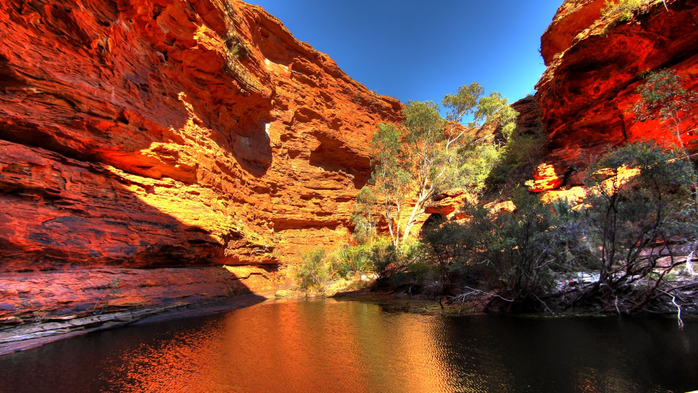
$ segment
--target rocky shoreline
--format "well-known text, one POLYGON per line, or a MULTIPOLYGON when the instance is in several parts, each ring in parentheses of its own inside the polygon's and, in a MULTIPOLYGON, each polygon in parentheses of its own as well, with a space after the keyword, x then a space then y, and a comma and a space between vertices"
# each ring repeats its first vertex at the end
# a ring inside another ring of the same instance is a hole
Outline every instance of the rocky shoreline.
POLYGON ((29 324, 0 330, 0 356, 33 349, 50 343, 80 335, 136 324, 156 323, 171 320, 189 318, 215 314, 231 311, 261 303, 274 297, 274 292, 266 292, 264 293, 248 294, 235 296, 228 299, 200 303, 182 304, 163 307, 155 307, 83 317, 62 321, 29 324))

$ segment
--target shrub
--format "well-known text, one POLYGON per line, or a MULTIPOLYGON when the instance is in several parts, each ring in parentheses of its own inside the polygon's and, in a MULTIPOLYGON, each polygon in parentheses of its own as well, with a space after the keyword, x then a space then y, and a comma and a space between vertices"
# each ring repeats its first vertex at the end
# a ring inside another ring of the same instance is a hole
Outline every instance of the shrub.
POLYGON ((601 13, 604 18, 612 18, 616 17, 622 22, 631 20, 636 12, 644 5, 650 4, 648 0, 620 0, 617 4, 614 0, 609 0, 605 3, 605 7, 602 9, 601 13))
POLYGON ((369 262, 373 267, 378 276, 378 282, 388 284, 392 276, 404 270, 404 267, 400 259, 399 253, 395 246, 392 242, 383 240, 375 243, 371 249, 371 253, 369 257, 369 262))
POLYGON ((372 243, 377 233, 377 228, 379 216, 378 209, 378 199, 374 196, 370 187, 364 186, 357 195, 353 213, 351 219, 354 226, 354 238, 360 243, 372 243))
POLYGON ((559 251, 564 248, 565 242, 558 233, 563 226, 557 218, 549 205, 545 205, 536 197, 519 188, 514 192, 513 201, 517 208, 515 212, 504 211, 492 213, 480 206, 468 206, 465 212, 469 219, 464 223, 446 222, 438 228, 427 229, 423 238, 427 245, 433 260, 437 261, 443 275, 451 265, 471 285, 480 285, 489 291, 493 291, 513 304, 524 309, 536 308, 541 305, 540 297, 548 293, 554 286, 553 271, 563 269, 565 264, 564 254, 559 251))
POLYGON ((313 288, 322 289, 330 276, 330 265, 326 261, 326 249, 318 248, 303 254, 302 255, 303 262, 298 267, 296 274, 296 279, 298 286, 302 289, 311 289, 313 288))
POLYGON ((440 281, 444 282, 448 280, 448 271, 449 267, 459 264, 465 264, 466 250, 471 234, 467 231, 467 226, 456 222, 438 222, 424 228, 422 234, 422 238, 429 252, 428 255, 432 264, 438 268, 440 276, 440 281))
POLYGON ((402 244, 401 258, 406 267, 406 271, 405 280, 421 281, 427 278, 432 272, 432 268, 427 259, 426 260, 427 250, 424 243, 414 239, 402 244))
POLYGON ((549 206, 543 204, 536 195, 529 194, 522 189, 517 189, 512 199, 516 207, 516 212, 504 211, 492 214, 480 208, 474 211, 470 232, 479 234, 473 237, 473 242, 470 246, 470 263, 484 263, 491 271, 485 276, 491 281, 487 284, 502 296, 518 303, 527 305, 538 304, 538 297, 548 293, 553 287, 552 273, 555 267, 562 268, 565 261, 561 260, 559 250, 561 244, 557 231, 557 220, 549 206))
POLYGON ((458 187, 466 189, 471 193, 476 195, 482 192, 485 188, 486 184, 486 180, 490 177, 493 170, 502 159, 502 152, 497 143, 491 140, 485 140, 475 139, 471 137, 465 145, 457 151, 457 155, 454 159, 454 173, 450 175, 453 180, 452 187, 458 187))
POLYGON ((671 290, 663 282, 683 260, 674 256, 675 244, 694 242, 698 234, 698 221, 690 203, 694 172, 689 162, 678 158, 677 152, 660 148, 656 144, 638 143, 607 153, 588 168, 589 195, 581 205, 573 208, 565 200, 546 205, 535 196, 517 188, 513 194, 516 211, 490 212, 480 206, 468 206, 463 213, 470 218, 463 223, 445 222, 424 230, 422 238, 426 245, 431 262, 440 268, 442 276, 457 272, 472 288, 485 290, 511 305, 514 310, 525 311, 543 307, 550 310, 546 299, 555 300, 558 307, 587 306, 607 311, 630 313, 643 308, 653 300, 671 290), (555 293, 557 285, 556 276, 569 271, 598 272, 598 280, 570 291, 555 293))
MULTIPOLYGON (((683 142, 682 135, 693 130, 689 122, 696 119, 692 109, 698 100, 698 93, 682 87, 685 78, 670 70, 663 70, 656 72, 650 72, 645 74, 646 82, 637 88, 641 98, 638 103, 634 106, 633 111, 640 121, 656 118, 663 122, 666 129, 674 134, 678 153, 690 166, 691 158, 683 142)), ((695 173, 691 172, 691 180, 694 190, 694 207, 698 213, 698 182, 695 173)))
POLYGON ((557 224, 556 233, 559 244, 558 251, 560 260, 564 261, 564 265, 558 265, 552 266, 553 270, 564 272, 580 272, 597 271, 600 266, 599 261, 593 256, 593 252, 594 245, 589 241, 588 228, 584 220, 585 209, 583 204, 574 208, 565 200, 557 200, 549 204, 555 215, 557 224))
POLYGON ((427 262, 425 258, 425 247, 423 243, 415 240, 411 240, 402 244, 399 251, 389 239, 384 238, 374 243, 368 261, 377 275, 377 282, 381 285, 385 285, 395 287, 413 281, 420 281, 426 278, 431 272, 431 267, 427 262))
POLYGON ((488 177, 485 182, 490 193, 502 189, 512 189, 526 181, 535 167, 539 164, 546 138, 542 121, 540 121, 538 128, 530 132, 524 133, 514 132, 500 151, 500 156, 498 160, 494 162, 488 177))
POLYGON ((596 246, 592 248, 594 258, 599 262, 599 279, 593 289, 585 294, 586 299, 593 299, 604 307, 630 312, 640 308, 657 295, 663 276, 679 263, 674 260, 671 243, 696 239, 696 218, 690 204, 691 166, 685 161, 677 158, 676 154, 649 143, 640 143, 627 146, 607 154, 590 167, 588 183, 595 190, 586 201, 585 220, 590 241, 596 246), (630 284, 646 278, 645 292, 628 294, 630 284), (662 258, 669 258, 668 267, 659 267, 658 262, 662 258))
POLYGON ((372 249, 368 243, 353 246, 345 245, 341 247, 333 254, 332 258, 337 269, 338 274, 346 278, 353 273, 359 273, 373 271, 373 267, 370 260, 372 249))

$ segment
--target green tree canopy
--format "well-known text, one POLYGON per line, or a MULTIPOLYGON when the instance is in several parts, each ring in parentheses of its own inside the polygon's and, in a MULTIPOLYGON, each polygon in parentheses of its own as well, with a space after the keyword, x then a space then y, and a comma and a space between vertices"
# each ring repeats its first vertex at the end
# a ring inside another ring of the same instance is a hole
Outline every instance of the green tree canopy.
POLYGON ((380 124, 373 138, 372 146, 375 152, 375 164, 372 179, 383 201, 382 213, 387 221, 390 234, 396 247, 409 238, 413 226, 435 194, 451 187, 465 185, 474 179, 483 183, 496 151, 491 140, 476 140, 466 136, 469 127, 481 126, 495 117, 513 129, 516 112, 508 106, 507 99, 495 92, 483 98, 484 88, 475 82, 460 87, 456 94, 446 96, 443 101, 447 114, 446 120, 440 114, 440 107, 433 102, 409 101, 403 112, 405 120, 401 125, 380 124), (405 210, 407 197, 416 199, 409 212, 405 210), (462 124, 465 116, 471 116, 473 120, 466 126, 462 124), (490 151, 481 147, 489 145, 490 151))
MULTIPOLYGON (((698 101, 698 94, 683 88, 684 79, 671 70, 663 70, 658 72, 650 73, 645 82, 637 90, 640 95, 640 101, 632 108, 639 121, 644 121, 658 118, 673 133, 676 138, 678 153, 687 163, 691 165, 691 159, 684 145, 682 135, 694 130, 684 125, 689 118, 695 118, 693 107, 698 101)), ((698 213, 698 181, 695 176, 695 172, 691 171, 691 179, 694 190, 694 208, 698 213)))

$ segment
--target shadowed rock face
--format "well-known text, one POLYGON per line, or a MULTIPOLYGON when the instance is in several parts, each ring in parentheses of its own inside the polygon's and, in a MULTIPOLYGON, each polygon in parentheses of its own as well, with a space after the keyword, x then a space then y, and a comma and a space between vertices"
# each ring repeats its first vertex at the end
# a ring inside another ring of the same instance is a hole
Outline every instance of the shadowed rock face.
MULTIPOLYGON (((548 67, 537 86, 536 99, 542 110, 542 118, 550 138, 547 163, 555 166, 553 175, 568 180, 575 177, 575 171, 583 169, 590 156, 598 154, 605 148, 628 142, 652 139, 671 144, 676 143, 676 137, 657 121, 637 122, 631 108, 640 100, 636 90, 643 82, 642 73, 668 68, 685 78, 684 88, 698 91, 698 1, 667 1, 669 12, 665 9, 662 0, 646 7, 629 22, 620 22, 602 19, 600 13, 605 2, 601 0, 567 0, 560 8, 551 25, 542 38, 541 52, 548 67)), ((683 134, 684 143, 695 146, 695 133, 683 134)), ((695 125, 695 118, 690 118, 684 125, 687 129, 695 125)), ((553 181, 548 172, 546 178, 537 180, 553 181)))
POLYGON ((141 268, 228 264, 275 264, 285 258, 294 259, 306 245, 332 245, 346 239, 354 197, 370 175, 369 141, 377 123, 400 121, 401 104, 396 100, 374 94, 345 75, 329 57, 296 40, 279 21, 257 6, 237 1, 210 0, 164 1, 122 0, 24 1, 0 0, 0 271, 15 272, 110 265, 141 268))

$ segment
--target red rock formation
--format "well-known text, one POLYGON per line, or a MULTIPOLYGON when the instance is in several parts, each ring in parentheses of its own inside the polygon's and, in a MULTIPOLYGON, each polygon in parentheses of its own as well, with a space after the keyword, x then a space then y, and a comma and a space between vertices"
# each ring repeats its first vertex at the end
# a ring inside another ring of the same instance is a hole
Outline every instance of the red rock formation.
POLYGON ((434 198, 433 202, 426 207, 424 213, 420 218, 415 227, 413 234, 419 233, 422 229, 424 224, 436 220, 446 219, 451 220, 460 220, 465 218, 465 214, 460 210, 467 204, 476 203, 476 198, 463 189, 451 189, 442 193, 434 198))
POLYGON ((466 203, 471 203, 473 197, 464 190, 462 189, 450 189, 435 197, 432 203, 425 208, 425 214, 437 214, 450 219, 452 215, 466 203))
MULTIPOLYGON (((685 78, 685 88, 698 91, 698 3, 691 1, 667 1, 669 13, 661 1, 643 7, 630 22, 621 22, 612 18, 601 18, 600 11, 605 2, 601 0, 567 0, 561 7, 542 39, 541 52, 548 68, 537 86, 538 91, 536 98, 542 109, 542 117, 550 138, 547 164, 552 164, 557 175, 566 178, 567 186, 577 170, 583 170, 590 157, 600 153, 604 148, 645 139, 653 139, 672 144, 677 142, 676 137, 657 121, 638 122, 631 110, 640 98, 635 89, 643 82, 642 73, 667 68, 672 69, 685 78)), ((684 134, 684 143, 695 143, 694 135, 684 134)), ((690 127, 696 120, 690 120, 685 126, 690 127)))
POLYGON ((96 304, 111 308, 147 307, 165 303, 213 299, 250 289, 268 288, 274 278, 224 273, 221 268, 198 266, 275 264, 294 261, 305 247, 332 246, 347 239, 354 197, 370 176, 369 140, 378 122, 400 121, 401 104, 397 100, 374 94, 342 72, 330 58, 298 40, 276 19, 257 6, 230 0, 66 0, 0 0, 0 275, 0 319, 41 315, 42 319, 85 314, 96 304), (118 297, 107 285, 113 277, 120 280, 118 297))
POLYGON ((557 173, 553 165, 542 163, 535 170, 533 174, 533 181, 529 188, 530 191, 535 192, 542 192, 559 188, 563 183, 564 177, 557 173))
POLYGON ((272 275, 260 268, 248 267, 231 267, 227 269, 220 267, 163 268, 159 269, 133 269, 119 268, 73 269, 55 272, 4 273, 0 285, 2 292, 0 299, 0 325, 63 320, 129 309, 191 304, 205 301, 220 300, 228 297, 258 291, 270 291, 276 283, 272 275))
POLYGON ((376 95, 345 75, 329 57, 296 40, 281 23, 258 6, 220 0, 162 1, 124 0, 19 1, 0 0, 0 206, 0 272, 106 265, 153 267, 228 264, 277 264, 284 255, 297 255, 299 244, 329 245, 346 238, 353 201, 358 189, 367 181, 371 169, 367 142, 379 121, 399 121, 401 104, 396 100, 376 95))
POLYGON ((567 0, 559 7, 551 25, 547 29, 542 37, 541 54, 546 65, 550 65, 555 60, 555 56, 559 55, 568 49, 573 44, 575 37, 585 29, 592 25, 599 18, 607 0, 567 0))

